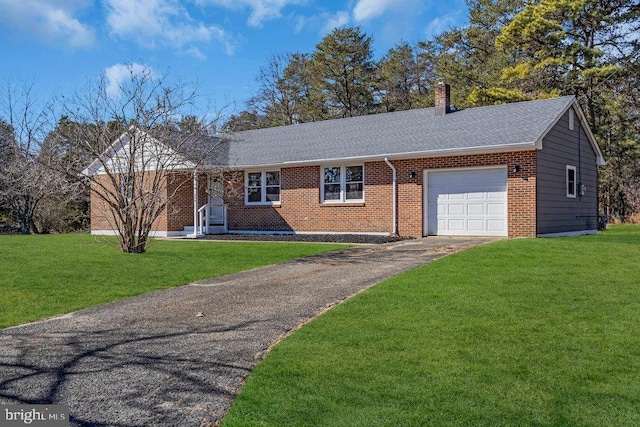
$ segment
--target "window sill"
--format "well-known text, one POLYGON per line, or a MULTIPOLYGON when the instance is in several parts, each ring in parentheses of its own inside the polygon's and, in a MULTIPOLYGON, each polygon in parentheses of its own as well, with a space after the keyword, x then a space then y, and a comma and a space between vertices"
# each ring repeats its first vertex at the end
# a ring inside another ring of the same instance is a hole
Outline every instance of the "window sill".
POLYGON ((248 208, 255 207, 266 207, 279 208, 281 207, 281 203, 246 203, 245 202, 244 207, 250 207, 248 208))
POLYGON ((365 206, 365 202, 363 201, 355 202, 325 201, 320 204, 321 207, 358 207, 365 206))

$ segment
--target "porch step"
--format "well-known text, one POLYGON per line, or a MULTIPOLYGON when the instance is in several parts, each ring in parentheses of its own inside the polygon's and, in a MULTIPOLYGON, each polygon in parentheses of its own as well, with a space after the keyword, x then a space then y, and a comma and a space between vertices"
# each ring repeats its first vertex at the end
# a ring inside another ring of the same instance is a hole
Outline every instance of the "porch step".
MULTIPOLYGON (((212 225, 210 224, 208 228, 208 234, 222 234, 227 233, 227 228, 223 225, 212 225)), ((192 226, 185 226, 183 230, 184 234, 193 234, 194 232, 194 227, 192 226)))
POLYGON ((210 224, 208 228, 208 234, 222 234, 227 233, 227 230, 225 226, 223 225, 212 225, 210 224))

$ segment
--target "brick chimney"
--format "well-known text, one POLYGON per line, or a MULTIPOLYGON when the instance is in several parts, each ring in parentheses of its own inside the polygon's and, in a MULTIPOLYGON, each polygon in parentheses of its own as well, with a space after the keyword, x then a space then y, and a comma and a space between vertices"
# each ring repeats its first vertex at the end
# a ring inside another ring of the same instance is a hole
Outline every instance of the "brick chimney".
POLYGON ((436 83, 435 90, 435 116, 442 116, 451 112, 450 103, 450 86, 442 80, 436 83))

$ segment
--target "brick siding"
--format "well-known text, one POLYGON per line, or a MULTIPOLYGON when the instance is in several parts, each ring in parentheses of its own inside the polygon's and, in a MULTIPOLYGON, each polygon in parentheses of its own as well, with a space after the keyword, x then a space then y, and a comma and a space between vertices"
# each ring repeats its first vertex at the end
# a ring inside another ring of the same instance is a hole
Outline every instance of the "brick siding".
POLYGON ((321 175, 320 166, 313 166, 286 168, 281 169, 281 206, 244 206, 243 174, 232 175, 228 173, 226 181, 235 184, 225 196, 228 206, 228 226, 230 230, 283 231, 340 232, 354 232, 358 233, 373 232, 386 233, 390 231, 392 223, 391 202, 389 198, 391 190, 391 171, 382 161, 365 164, 365 203, 320 204, 320 183, 321 175), (236 197, 227 197, 231 193, 236 197))
MULTIPOLYGON (((160 189, 161 197, 170 197, 171 201, 166 208, 155 221, 152 228, 153 231, 182 231, 184 227, 193 225, 193 182, 191 173, 166 173, 166 180, 160 189)), ((95 193, 99 183, 109 187, 109 178, 105 175, 96 175, 91 185, 91 230, 114 230, 114 222, 107 203, 95 193)), ((206 175, 199 175, 199 205, 206 203, 207 179, 206 175)))
MULTIPOLYGON (((320 232, 379 232, 392 233, 392 171, 384 162, 365 162, 365 203, 353 203, 334 205, 322 204, 320 196, 320 166, 281 168, 281 206, 244 206, 243 173, 227 174, 226 181, 231 184, 225 198, 229 206, 229 218, 228 225, 230 230, 320 232)), ((397 171, 398 193, 398 233, 403 236, 423 237, 423 169, 440 169, 507 165, 508 175, 508 224, 510 237, 536 237, 536 151, 521 151, 508 153, 442 157, 391 161, 397 171), (516 164, 521 168, 516 174, 513 170, 516 164), (410 172, 416 172, 415 177, 410 178, 410 172)))
MULTIPOLYGON (((228 206, 228 230, 366 233, 391 233, 393 229, 392 196, 392 170, 382 161, 365 163, 365 203, 322 204, 320 194, 321 166, 290 167, 281 169, 281 206, 244 206, 244 172, 228 172, 224 174, 225 186, 225 200, 228 206)), ((508 175, 508 236, 513 237, 536 237, 536 151, 521 151, 506 153, 396 160, 391 162, 397 170, 398 232, 401 236, 414 237, 423 237, 423 170, 507 165, 508 175), (521 168, 516 174, 513 170, 516 164, 521 168), (415 172, 415 177, 410 178, 410 172, 415 172)), ((167 180, 166 195, 172 195, 173 199, 167 208, 154 224, 153 231, 182 231, 184 227, 193 225, 193 191, 191 173, 170 173, 167 180)), ((92 192, 91 201, 91 230, 112 230, 111 222, 106 204, 92 192)), ((202 173, 199 177, 199 207, 207 202, 207 177, 202 173)), ((96 176, 95 180, 105 180, 105 176, 96 176)))
MULTIPOLYGON (((171 200, 163 216, 165 217, 168 224, 168 231, 182 231, 186 227, 192 227, 194 222, 193 199, 193 177, 191 173, 169 173, 167 182, 168 192, 171 198, 171 200)), ((204 174, 198 174, 198 207, 202 206, 207 203, 207 176, 204 174)))

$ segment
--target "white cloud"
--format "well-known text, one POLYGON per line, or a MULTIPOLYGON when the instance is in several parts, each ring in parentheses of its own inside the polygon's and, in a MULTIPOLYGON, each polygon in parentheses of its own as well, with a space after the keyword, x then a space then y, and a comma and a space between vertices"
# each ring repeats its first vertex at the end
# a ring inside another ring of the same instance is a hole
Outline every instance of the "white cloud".
POLYGON ((459 12, 454 13, 438 17, 429 22, 425 30, 425 36, 429 39, 435 35, 439 34, 450 29, 455 26, 458 18, 459 12))
MULTIPOLYGON (((107 18, 107 22, 112 34, 120 38, 132 40, 144 47, 153 48, 164 46, 188 52, 194 52, 194 44, 209 44, 212 40, 223 44, 228 55, 233 53, 233 44, 230 36, 221 28, 215 25, 207 25, 201 22, 195 22, 189 15, 186 9, 176 0, 106 0, 109 12, 107 18)), ((198 56, 204 60, 202 52, 198 49, 198 56)))
POLYGON ((364 21, 372 19, 382 15, 387 12, 392 11, 400 11, 405 12, 413 7, 414 0, 359 0, 353 10, 353 15, 356 22, 364 21))
POLYGON ((142 76, 153 77, 155 73, 152 68, 142 64, 134 63, 126 65, 119 63, 105 69, 106 84, 106 92, 108 96, 115 98, 121 94, 121 87, 136 76, 142 76))
POLYGON ((12 27, 37 38, 48 44, 57 44, 64 48, 72 49, 79 48, 85 48, 93 45, 95 41, 94 29, 83 23, 73 15, 81 10, 91 6, 92 2, 85 0, 31 0, 27 1, 5 0, 0 0, 0 26, 12 27))
POLYGON ((212 4, 229 9, 251 8, 251 12, 246 23, 250 26, 255 27, 261 26, 264 21, 280 18, 282 9, 289 5, 301 4, 304 0, 198 0, 202 4, 212 4))
POLYGON ((322 29, 322 33, 325 34, 330 33, 333 29, 346 26, 349 22, 349 13, 344 11, 339 11, 334 14, 326 16, 325 24, 322 29))

